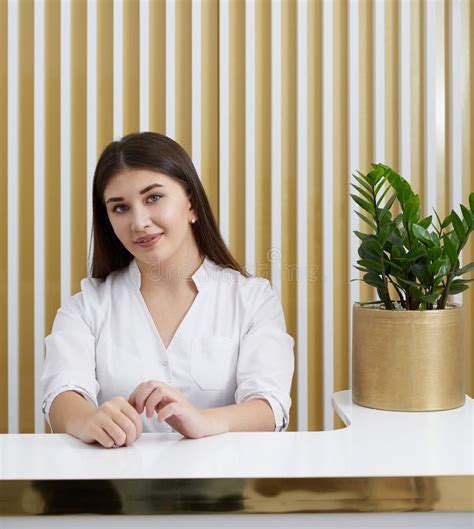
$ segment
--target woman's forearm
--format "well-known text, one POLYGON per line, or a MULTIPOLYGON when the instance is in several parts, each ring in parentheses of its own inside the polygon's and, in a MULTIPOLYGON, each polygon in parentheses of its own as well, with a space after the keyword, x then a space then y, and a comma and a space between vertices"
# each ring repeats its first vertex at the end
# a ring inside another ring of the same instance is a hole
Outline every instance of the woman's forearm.
POLYGON ((66 391, 61 393, 54 399, 50 408, 49 416, 52 429, 54 433, 67 433, 76 437, 81 423, 85 417, 95 409, 93 405, 79 393, 74 391, 66 391))
POLYGON ((273 431, 275 430, 275 423, 273 411, 268 401, 261 399, 253 399, 243 403, 214 408, 205 409, 201 410, 209 423, 209 433, 206 435, 215 435, 228 432, 273 431))

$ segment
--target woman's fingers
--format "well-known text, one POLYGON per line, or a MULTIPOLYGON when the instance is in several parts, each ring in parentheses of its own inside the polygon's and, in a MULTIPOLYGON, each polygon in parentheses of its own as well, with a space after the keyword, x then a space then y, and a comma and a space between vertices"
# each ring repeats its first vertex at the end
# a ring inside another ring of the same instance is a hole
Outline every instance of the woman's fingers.
POLYGON ((129 397, 128 401, 137 411, 140 415, 143 412, 146 401, 150 395, 161 383, 157 381, 151 381, 153 380, 140 384, 132 393, 129 397))
POLYGON ((157 420, 160 422, 167 420, 170 417, 178 413, 180 408, 180 407, 179 403, 173 402, 164 407, 160 410, 157 416, 157 420))

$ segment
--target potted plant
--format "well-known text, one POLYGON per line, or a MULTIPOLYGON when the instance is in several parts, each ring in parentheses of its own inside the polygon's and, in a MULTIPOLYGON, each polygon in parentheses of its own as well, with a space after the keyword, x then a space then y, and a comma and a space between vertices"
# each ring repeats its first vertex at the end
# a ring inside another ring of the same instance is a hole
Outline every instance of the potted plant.
POLYGON ((465 291, 472 279, 465 279, 464 275, 474 270, 474 262, 461 267, 459 257, 474 228, 474 192, 469 195, 469 207, 461 205, 461 214, 453 210, 443 221, 434 210, 435 217, 422 217, 419 198, 407 181, 385 164, 372 164, 373 170, 365 175, 357 171, 353 185, 356 193, 350 195, 362 210, 355 213, 371 228, 368 233, 354 232, 361 242, 358 251, 360 257, 355 268, 363 273, 362 281, 376 288, 379 300, 366 303, 356 303, 353 308, 352 397, 355 403, 372 408, 402 411, 423 411, 451 409, 462 406, 465 398, 462 306, 449 301, 449 296, 465 291))

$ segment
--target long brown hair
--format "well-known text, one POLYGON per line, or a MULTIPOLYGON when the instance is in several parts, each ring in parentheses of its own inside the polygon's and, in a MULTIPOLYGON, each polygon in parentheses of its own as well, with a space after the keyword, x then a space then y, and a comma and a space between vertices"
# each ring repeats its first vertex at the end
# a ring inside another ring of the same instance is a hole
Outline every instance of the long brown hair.
POLYGON ((115 234, 109 220, 104 202, 104 192, 107 184, 112 177, 126 170, 142 168, 158 172, 173 178, 182 186, 196 214, 197 220, 191 227, 201 256, 207 257, 220 266, 234 269, 249 278, 249 275, 234 258, 224 243, 204 189, 190 157, 178 143, 166 136, 155 132, 129 133, 119 141, 113 141, 102 152, 96 167, 93 184, 93 219, 92 236, 94 244, 90 275, 95 278, 105 279, 111 272, 124 268, 131 262, 133 256, 123 245, 115 234))

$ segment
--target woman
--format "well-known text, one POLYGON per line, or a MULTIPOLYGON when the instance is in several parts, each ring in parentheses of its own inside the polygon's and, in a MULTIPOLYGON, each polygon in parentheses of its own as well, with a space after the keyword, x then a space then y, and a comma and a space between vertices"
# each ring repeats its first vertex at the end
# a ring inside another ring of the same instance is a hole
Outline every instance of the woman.
POLYGON ((281 304, 267 279, 251 277, 241 269, 223 242, 204 190, 189 156, 176 142, 158 132, 132 133, 106 147, 97 164, 93 186, 93 229, 94 243, 91 277, 81 281, 81 292, 69 298, 57 313, 51 334, 46 338, 46 357, 42 376, 43 410, 53 432, 67 432, 87 443, 99 443, 105 447, 131 445, 144 432, 178 432, 187 437, 196 438, 231 431, 281 431, 287 427, 291 402, 289 393, 294 369, 293 340, 286 332, 281 304))

